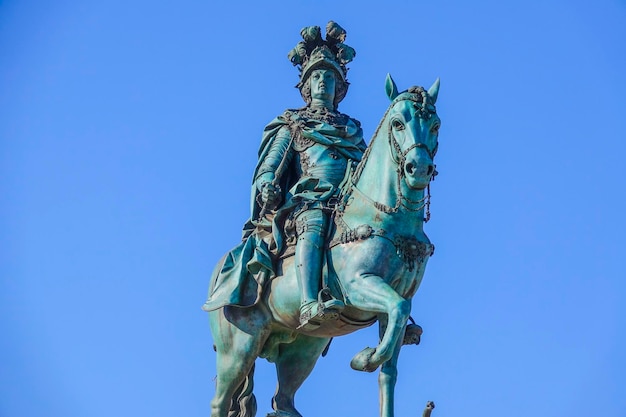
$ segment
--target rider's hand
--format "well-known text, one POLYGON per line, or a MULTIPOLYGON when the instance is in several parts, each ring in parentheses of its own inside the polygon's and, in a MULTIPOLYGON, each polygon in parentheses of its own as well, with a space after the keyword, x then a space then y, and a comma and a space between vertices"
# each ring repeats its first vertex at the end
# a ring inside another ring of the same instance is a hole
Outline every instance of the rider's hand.
POLYGON ((280 187, 271 183, 265 183, 262 187, 261 194, 261 198, 263 203, 267 204, 269 207, 273 207, 279 201, 280 197, 280 187))

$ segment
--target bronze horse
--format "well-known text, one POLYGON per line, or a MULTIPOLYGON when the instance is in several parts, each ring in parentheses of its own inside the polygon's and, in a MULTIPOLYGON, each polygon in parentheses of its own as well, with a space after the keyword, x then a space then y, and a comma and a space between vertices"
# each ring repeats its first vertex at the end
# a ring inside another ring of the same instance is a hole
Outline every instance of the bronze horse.
MULTIPOLYGON (((300 299, 292 257, 285 257, 279 267, 279 274, 268 285, 260 302, 251 308, 228 306, 210 312, 210 323, 217 354, 216 392, 211 404, 211 417, 253 417, 256 412, 256 401, 252 392, 255 360, 260 356, 276 364, 278 384, 272 404, 275 411, 269 415, 280 417, 301 417, 294 404, 294 396, 333 337, 345 335, 379 321, 381 338, 377 348, 365 348, 352 359, 351 366, 357 370, 372 372, 382 365, 379 378, 381 417, 393 417, 393 398, 397 372, 397 362, 411 308, 411 299, 420 285, 433 246, 422 229, 428 214, 429 195, 426 191, 436 172, 433 160, 437 150, 440 121, 435 108, 439 87, 439 79, 427 91, 421 87, 412 87, 401 94, 389 75, 386 84, 386 91, 391 103, 380 123, 362 159, 343 188, 338 207, 334 217, 334 232, 328 246, 326 275, 332 295, 345 301, 346 307, 336 320, 325 321, 314 331, 298 330, 300 299)), ((212 287, 221 268, 221 261, 212 276, 212 287)))

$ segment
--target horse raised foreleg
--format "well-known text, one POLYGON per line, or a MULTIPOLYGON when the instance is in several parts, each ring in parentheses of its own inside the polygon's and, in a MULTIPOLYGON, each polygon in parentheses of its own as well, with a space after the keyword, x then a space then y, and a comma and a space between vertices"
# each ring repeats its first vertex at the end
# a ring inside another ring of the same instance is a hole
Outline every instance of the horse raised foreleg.
MULTIPOLYGON (((395 347, 391 358, 383 364, 380 371, 378 380, 379 384, 380 412, 380 417, 393 417, 394 411, 395 386, 397 379, 397 364, 400 350, 402 345, 403 339, 400 337, 395 347)), ((385 332, 386 328, 386 324, 385 320, 380 320, 380 327, 381 337, 385 332)))
POLYGON ((377 348, 366 348, 355 356, 351 362, 351 367, 356 370, 372 372, 379 366, 391 358, 397 345, 404 335, 405 325, 409 317, 411 305, 409 301, 402 297, 380 277, 373 275, 366 275, 352 280, 345 290, 349 297, 349 303, 362 311, 368 311, 385 315, 387 320, 387 326, 377 348))
MULTIPOLYGON (((233 403, 237 399, 233 397, 247 377, 252 377, 251 370, 269 332, 266 316, 258 309, 247 309, 244 318, 241 309, 227 307, 210 313, 210 322, 217 354, 216 363, 217 372, 215 394, 211 404, 211 417, 227 417, 233 403)), ((236 414, 242 417, 253 417, 254 410, 236 414)), ((250 399, 249 403, 254 404, 251 389, 247 389, 250 399)), ((249 379, 248 384, 253 383, 249 379)))
POLYGON ((310 374, 319 357, 328 343, 329 339, 312 337, 300 334, 293 342, 281 345, 279 355, 276 361, 278 383, 276 393, 272 400, 272 404, 276 417, 301 417, 301 415, 296 409, 294 403, 295 394, 305 380, 310 374))

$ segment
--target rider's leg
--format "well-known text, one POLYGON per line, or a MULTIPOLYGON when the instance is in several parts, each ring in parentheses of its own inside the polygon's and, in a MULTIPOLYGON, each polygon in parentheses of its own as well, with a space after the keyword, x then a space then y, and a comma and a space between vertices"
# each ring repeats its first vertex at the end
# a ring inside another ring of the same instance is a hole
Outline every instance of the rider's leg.
POLYGON ((317 304, 322 274, 322 264, 325 248, 325 236, 329 221, 328 215, 319 207, 301 212, 296 218, 297 241, 295 253, 296 274, 301 297, 301 314, 300 321, 302 325, 308 324, 310 318, 319 321, 323 318, 320 309, 339 309, 343 308, 343 303, 337 300, 326 301, 321 307, 317 304))
POLYGON ((320 288, 321 272, 321 265, 323 257, 324 236, 328 220, 321 209, 309 209, 299 214, 296 219, 297 241, 295 253, 296 269, 297 278, 301 296, 301 306, 317 300, 317 296, 320 288))

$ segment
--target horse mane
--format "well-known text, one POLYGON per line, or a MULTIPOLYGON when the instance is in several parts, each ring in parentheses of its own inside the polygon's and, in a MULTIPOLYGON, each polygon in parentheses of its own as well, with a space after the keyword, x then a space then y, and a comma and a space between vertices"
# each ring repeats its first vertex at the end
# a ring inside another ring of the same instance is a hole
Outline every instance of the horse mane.
POLYGON ((388 107, 386 111, 380 121, 373 135, 371 140, 366 149, 351 178, 351 183, 355 185, 358 181, 367 162, 375 141, 378 136, 379 132, 391 109, 395 103, 391 103, 388 107))

